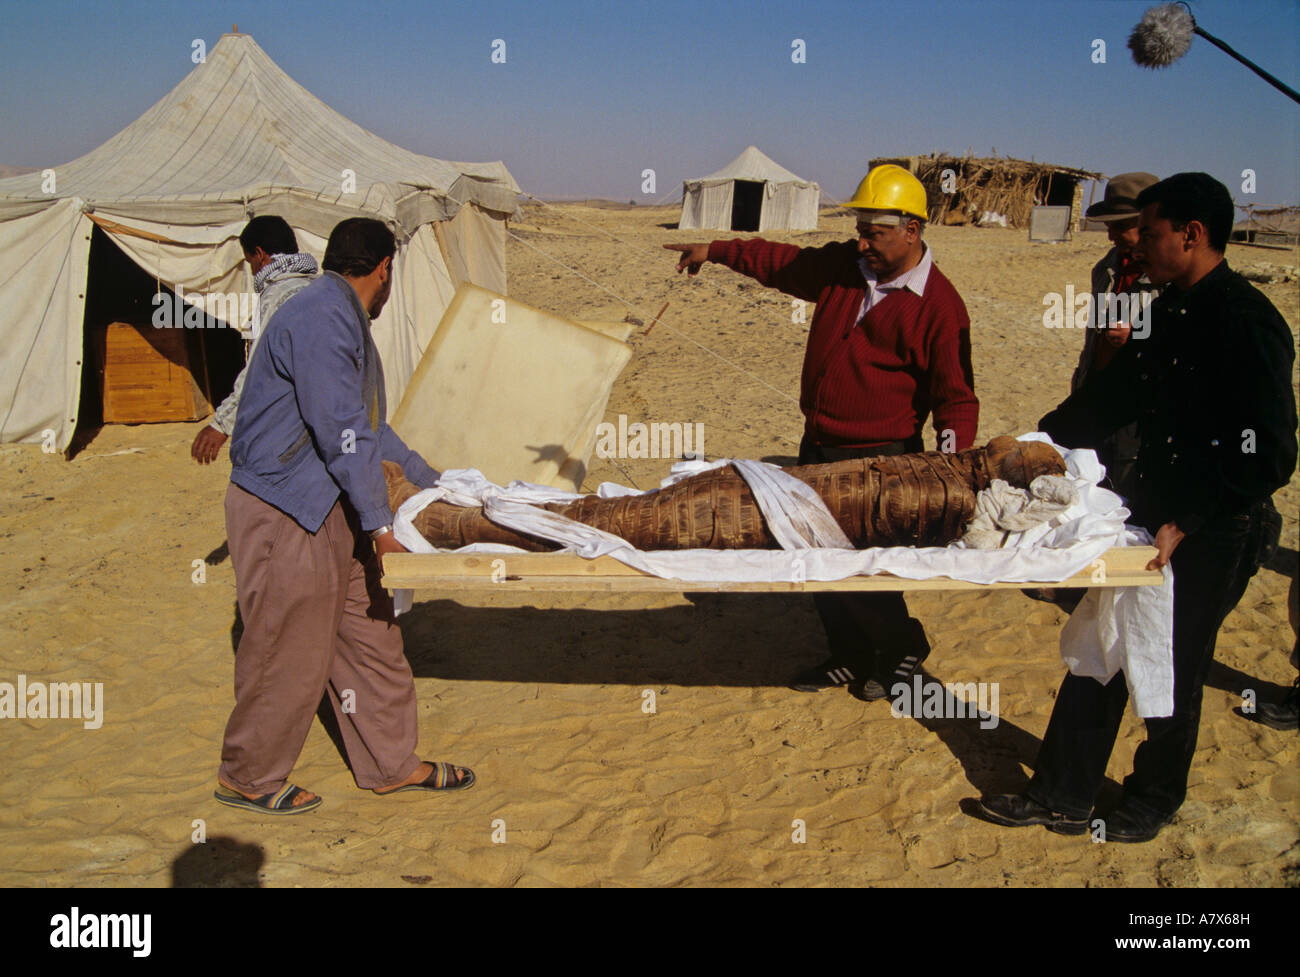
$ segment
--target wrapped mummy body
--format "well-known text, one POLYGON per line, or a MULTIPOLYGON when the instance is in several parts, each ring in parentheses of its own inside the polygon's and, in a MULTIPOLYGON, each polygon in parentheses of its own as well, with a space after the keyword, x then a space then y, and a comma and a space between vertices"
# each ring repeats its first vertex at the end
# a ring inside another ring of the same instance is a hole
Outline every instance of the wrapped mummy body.
MULTIPOLYGON (((1064 461, 1051 445, 999 436, 984 447, 953 453, 926 452, 787 468, 787 472, 815 490, 855 547, 943 546, 959 538, 974 515, 976 494, 997 478, 1023 489, 1037 476, 1065 474, 1064 461)), ((747 484, 731 465, 696 475, 644 495, 607 499, 591 496, 569 503, 549 503, 543 508, 626 539, 639 549, 779 549, 747 484)), ((554 550, 557 546, 491 523, 480 508, 468 508, 435 501, 416 516, 414 526, 434 547, 448 549, 479 542, 508 544, 532 551, 554 550)), ((418 490, 394 463, 383 462, 393 511, 418 490)))

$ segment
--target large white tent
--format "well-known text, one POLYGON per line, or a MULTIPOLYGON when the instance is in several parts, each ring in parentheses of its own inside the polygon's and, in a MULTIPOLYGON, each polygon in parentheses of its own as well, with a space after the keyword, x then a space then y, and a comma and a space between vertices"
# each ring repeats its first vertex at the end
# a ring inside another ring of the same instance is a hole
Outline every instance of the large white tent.
POLYGON ((250 216, 281 215, 294 228, 301 249, 321 258, 330 229, 343 218, 363 216, 385 220, 400 240, 391 299, 372 330, 385 366, 389 412, 400 402, 404 388, 459 284, 467 282, 505 293, 505 221, 516 212, 518 187, 503 163, 451 163, 410 152, 369 132, 328 107, 277 67, 249 35, 227 34, 179 84, 131 125, 85 156, 48 170, 0 181, 0 441, 36 441, 53 429, 60 451, 70 444, 78 415, 85 306, 92 230, 96 226, 158 283, 197 296, 231 296, 253 288, 237 237, 250 216))
POLYGON ((782 167, 751 145, 725 167, 703 178, 684 182, 680 229, 766 230, 816 230, 821 190, 818 184, 806 181, 782 167))

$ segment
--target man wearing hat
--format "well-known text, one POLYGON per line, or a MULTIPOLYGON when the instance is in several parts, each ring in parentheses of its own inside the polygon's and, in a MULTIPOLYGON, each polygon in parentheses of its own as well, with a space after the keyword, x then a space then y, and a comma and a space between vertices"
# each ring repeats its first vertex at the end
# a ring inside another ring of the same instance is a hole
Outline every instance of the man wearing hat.
MULTIPOLYGON (((846 206, 856 211, 858 239, 811 249, 750 238, 664 246, 683 253, 676 270, 696 274, 706 261, 722 264, 792 296, 816 304, 802 371, 800 405, 806 419, 798 463, 811 464, 922 451, 922 427, 931 413, 940 451, 960 451, 974 444, 979 406, 973 388, 968 313, 957 291, 936 266, 922 235, 927 216, 925 188, 908 170, 887 163, 871 170, 846 206)), ((884 699, 895 682, 907 680, 931 650, 920 622, 910 617, 901 593, 819 594, 814 599, 827 633, 832 658, 793 677, 791 687, 804 692, 846 684, 859 699, 884 699)))
MULTIPOLYGON (((1143 172, 1118 174, 1108 182, 1103 199, 1087 209, 1086 218, 1105 222, 1112 249, 1092 268, 1091 293, 1096 301, 1094 315, 1085 333, 1083 348, 1071 381, 1071 393, 1079 390, 1090 376, 1104 370, 1133 333, 1130 321, 1111 321, 1101 296, 1128 295, 1131 299, 1150 292, 1145 301, 1153 301, 1158 292, 1138 265, 1134 251, 1138 242, 1140 212, 1136 203, 1137 194, 1158 182, 1156 175, 1143 172)), ((1110 483, 1118 493, 1127 498, 1131 495, 1138 444, 1136 423, 1120 429, 1097 446, 1098 457, 1107 470, 1110 483)))
MULTIPOLYGON (((1108 182, 1102 200, 1086 210, 1086 218, 1105 222, 1112 248, 1092 269, 1090 293, 1094 300, 1094 312, 1085 332, 1083 348, 1071 380, 1071 393, 1077 392, 1088 379, 1098 377, 1133 335, 1132 322, 1113 319, 1108 313, 1110 296, 1128 295, 1127 308, 1131 311, 1133 300, 1153 301, 1159 292, 1138 265, 1135 249, 1138 244, 1140 213, 1136 203, 1137 195, 1160 179, 1151 173, 1132 172, 1117 175, 1108 182)), ((1138 451, 1138 426, 1135 422, 1119 429, 1098 443, 1095 449, 1100 462, 1105 466, 1109 485, 1124 498, 1130 497, 1136 487, 1136 462, 1138 451)), ((1031 588, 1023 591, 1028 597, 1056 604, 1071 614, 1087 592, 1080 588, 1031 588)), ((1140 332, 1136 338, 1139 342, 1146 335, 1140 332)))

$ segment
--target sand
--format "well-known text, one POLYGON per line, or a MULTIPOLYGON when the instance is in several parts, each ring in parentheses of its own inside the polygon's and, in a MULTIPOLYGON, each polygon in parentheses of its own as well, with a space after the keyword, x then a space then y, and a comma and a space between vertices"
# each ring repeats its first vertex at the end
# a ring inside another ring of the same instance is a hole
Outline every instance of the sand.
MULTIPOLYGON (((358 790, 323 726, 314 724, 293 777, 326 798, 320 810, 300 818, 259 817, 216 805, 211 795, 232 694, 234 587, 221 512, 229 455, 202 469, 187 454, 198 423, 105 427, 71 463, 31 445, 0 446, 0 554, 8 627, 0 646, 0 679, 104 683, 104 724, 93 730, 72 719, 4 720, 0 740, 0 884, 28 886, 399 886, 482 885, 1294 886, 1300 881, 1298 739, 1235 715, 1246 687, 1269 699, 1292 681, 1299 478, 1275 497, 1286 519, 1280 556, 1258 574, 1221 632, 1185 806, 1154 843, 1127 846, 991 826, 967 814, 970 797, 1025 785, 1064 669, 1056 648, 1064 614, 1013 591, 917 595, 909 600, 934 644, 927 671, 941 681, 999 683, 1001 722, 894 718, 886 703, 862 704, 840 689, 807 696, 783 687, 790 673, 824 658, 825 640, 807 596, 445 598, 426 593, 402 624, 419 694, 422 755, 473 765, 480 783, 466 794, 380 797, 358 790)), ((705 424, 707 454, 791 460, 802 425, 795 398, 807 326, 791 322, 791 300, 713 265, 694 280, 676 276, 661 243, 701 238, 673 230, 675 208, 529 207, 508 252, 512 296, 571 317, 620 319, 630 312, 647 324, 666 299, 670 308, 648 337, 638 329, 633 359, 613 390, 608 418, 705 424), (608 292, 554 262, 578 268, 608 292)), ((1042 327, 1043 293, 1087 286, 1089 267, 1107 248, 1103 234, 1086 232, 1065 245, 1030 245, 1021 231, 932 228, 926 238, 970 309, 981 439, 1027 430, 1064 396, 1082 335, 1042 327)), ((650 488, 667 472, 667 460, 594 461, 587 487, 608 479, 650 488)), ((1143 728, 1130 712, 1111 760, 1103 801, 1113 802, 1143 728)), ((1233 247, 1232 264, 1296 266, 1297 253, 1233 247)), ((1295 328, 1300 317, 1294 281, 1261 286, 1295 328)), ((823 217, 823 231, 781 238, 813 245, 848 236, 848 217, 823 217)))

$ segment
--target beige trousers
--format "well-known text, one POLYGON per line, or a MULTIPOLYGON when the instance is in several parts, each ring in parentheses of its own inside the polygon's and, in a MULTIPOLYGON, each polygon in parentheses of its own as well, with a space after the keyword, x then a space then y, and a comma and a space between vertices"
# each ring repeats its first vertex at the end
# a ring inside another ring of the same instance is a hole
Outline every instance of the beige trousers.
POLYGON ((379 569, 371 544, 342 502, 336 502, 320 529, 312 535, 282 512, 232 483, 225 500, 227 533, 244 631, 235 654, 235 705, 225 729, 219 778, 232 787, 257 796, 282 789, 297 759, 323 695, 327 694, 341 731, 349 765, 359 788, 382 788, 398 783, 416 769, 417 715, 413 678, 389 594, 379 586, 379 569))

